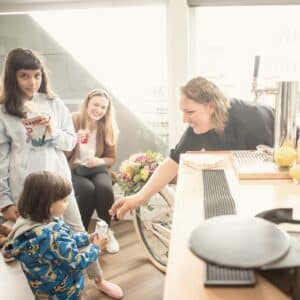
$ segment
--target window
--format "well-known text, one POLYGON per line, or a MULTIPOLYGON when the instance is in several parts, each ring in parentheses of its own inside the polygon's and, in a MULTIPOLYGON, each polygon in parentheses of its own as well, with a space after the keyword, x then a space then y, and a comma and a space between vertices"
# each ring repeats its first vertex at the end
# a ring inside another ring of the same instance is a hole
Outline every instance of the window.
MULTIPOLYGON (((255 56, 260 56, 260 65, 257 85, 261 88, 274 88, 277 81, 286 80, 300 80, 300 26, 299 22, 300 6, 247 6, 237 7, 230 6, 228 7, 196 7, 196 73, 215 81, 229 96, 247 99, 254 99, 251 87, 253 79, 254 61, 255 56)), ((274 106, 274 97, 265 95, 260 100, 274 106)))
POLYGON ((129 109, 133 111, 137 116, 167 142, 168 131, 166 87, 167 83, 166 72, 166 53, 165 6, 161 4, 154 5, 119 7, 64 11, 31 13, 32 17, 53 37, 106 88, 129 109))

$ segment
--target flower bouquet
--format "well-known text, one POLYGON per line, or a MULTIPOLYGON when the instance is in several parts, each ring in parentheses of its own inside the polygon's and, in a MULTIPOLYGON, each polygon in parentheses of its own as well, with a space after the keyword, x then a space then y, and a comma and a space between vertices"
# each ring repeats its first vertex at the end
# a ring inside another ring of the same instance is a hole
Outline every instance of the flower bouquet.
POLYGON ((162 162, 163 158, 161 154, 157 152, 153 152, 149 150, 144 153, 137 153, 130 156, 128 160, 123 161, 120 167, 120 172, 117 176, 117 181, 121 189, 125 196, 133 194, 139 191, 145 183, 150 177, 161 162, 162 162))

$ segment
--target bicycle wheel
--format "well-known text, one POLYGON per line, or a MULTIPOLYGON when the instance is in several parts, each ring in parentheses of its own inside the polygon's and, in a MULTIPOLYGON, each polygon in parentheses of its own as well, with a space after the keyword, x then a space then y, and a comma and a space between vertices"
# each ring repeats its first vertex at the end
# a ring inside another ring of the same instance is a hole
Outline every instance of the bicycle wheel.
POLYGON ((162 191, 152 196, 147 202, 147 204, 141 206, 135 210, 133 217, 135 229, 151 262, 160 270, 164 272, 166 271, 170 236, 172 216, 172 199, 168 199, 168 194, 162 191))

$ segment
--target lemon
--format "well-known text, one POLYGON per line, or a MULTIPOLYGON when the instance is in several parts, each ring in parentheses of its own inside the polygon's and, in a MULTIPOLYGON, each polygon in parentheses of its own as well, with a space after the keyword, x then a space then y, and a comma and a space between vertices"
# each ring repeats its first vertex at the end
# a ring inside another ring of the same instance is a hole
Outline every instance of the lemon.
POLYGON ((299 181, 300 181, 300 164, 297 164, 290 168, 289 173, 289 174, 294 180, 299 181))
POLYGON ((296 158, 297 154, 296 150, 289 146, 285 146, 285 145, 276 149, 274 155, 274 159, 276 164, 281 167, 287 167, 291 165, 294 161, 296 158))
POLYGON ((296 163, 299 164, 300 164, 300 143, 297 147, 297 152, 296 163))
POLYGON ((286 139, 282 144, 281 146, 286 146, 292 148, 293 148, 293 144, 291 140, 290 139, 286 139))

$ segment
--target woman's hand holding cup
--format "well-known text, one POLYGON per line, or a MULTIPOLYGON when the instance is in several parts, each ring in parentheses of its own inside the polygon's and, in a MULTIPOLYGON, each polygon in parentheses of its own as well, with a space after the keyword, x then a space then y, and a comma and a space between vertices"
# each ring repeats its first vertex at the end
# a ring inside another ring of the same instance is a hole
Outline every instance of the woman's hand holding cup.
POLYGON ((84 129, 80 129, 77 133, 77 139, 79 143, 86 144, 88 142, 90 133, 89 130, 84 129))

